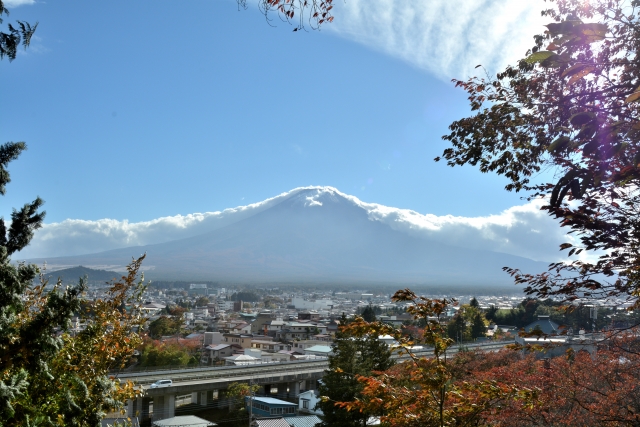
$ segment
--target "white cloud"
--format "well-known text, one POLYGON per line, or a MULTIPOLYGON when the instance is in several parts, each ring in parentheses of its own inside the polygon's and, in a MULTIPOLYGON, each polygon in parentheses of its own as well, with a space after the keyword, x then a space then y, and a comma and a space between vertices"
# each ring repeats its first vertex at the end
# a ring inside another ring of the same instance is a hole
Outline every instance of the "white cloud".
POLYGON ((301 201, 305 207, 317 207, 343 198, 365 210, 371 220, 380 221, 399 231, 412 235, 466 248, 491 250, 546 261, 556 261, 565 253, 558 252, 559 244, 572 240, 558 224, 539 209, 540 201, 512 207, 495 215, 480 217, 439 216, 363 202, 353 196, 347 195, 331 187, 302 187, 261 202, 216 212, 199 213, 160 218, 150 221, 133 223, 108 219, 93 221, 69 219, 59 223, 45 224, 43 229, 37 231, 31 245, 20 253, 20 259, 86 254, 125 247, 158 243, 194 236, 214 230, 247 218, 300 193, 301 201))
POLYGON ((4 0, 3 2, 5 6, 5 7, 10 8, 16 7, 24 5, 30 5, 35 4, 35 0, 4 0))
POLYGON ((533 44, 533 36, 543 31, 542 25, 548 22, 548 18, 542 19, 540 11, 550 6, 541 0, 347 0, 335 2, 334 22, 322 28, 404 60, 437 76, 446 80, 453 78, 466 78, 479 72, 475 68, 480 63, 492 73, 522 57, 533 44))
POLYGON ((259 203, 227 209, 221 211, 172 216, 134 223, 124 220, 104 219, 93 221, 70 219, 57 223, 45 224, 36 234, 30 245, 20 252, 20 259, 85 254, 132 246, 138 246, 165 242, 197 235, 223 227, 253 215, 278 203, 287 197, 289 193, 284 193, 259 203))

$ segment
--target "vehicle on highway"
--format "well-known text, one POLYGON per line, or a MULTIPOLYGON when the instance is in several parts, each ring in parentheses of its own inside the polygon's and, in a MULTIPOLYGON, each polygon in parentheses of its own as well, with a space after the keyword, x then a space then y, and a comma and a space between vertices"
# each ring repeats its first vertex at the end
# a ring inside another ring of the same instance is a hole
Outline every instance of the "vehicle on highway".
POLYGON ((164 380, 159 380, 154 383, 153 382, 150 386, 150 388, 152 388, 168 387, 172 385, 172 380, 168 379, 162 379, 164 380))

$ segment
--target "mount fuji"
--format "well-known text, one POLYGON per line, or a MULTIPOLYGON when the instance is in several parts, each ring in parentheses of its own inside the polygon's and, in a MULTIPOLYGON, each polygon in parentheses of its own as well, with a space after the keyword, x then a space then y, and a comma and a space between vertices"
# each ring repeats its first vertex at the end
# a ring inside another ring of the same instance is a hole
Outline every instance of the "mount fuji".
POLYGON ((148 278, 172 280, 215 280, 246 283, 300 282, 311 283, 360 283, 406 285, 484 285, 499 286, 512 284, 511 278, 502 271, 503 266, 515 267, 533 273, 545 271, 547 263, 487 249, 467 248, 433 239, 426 234, 408 232, 406 224, 401 226, 375 218, 363 203, 330 187, 308 187, 295 190, 265 202, 257 208, 205 230, 199 229, 197 235, 158 243, 135 246, 76 256, 37 258, 28 261, 40 264, 46 261, 49 266, 81 266, 101 268, 126 265, 132 258, 147 253, 144 267, 148 278))

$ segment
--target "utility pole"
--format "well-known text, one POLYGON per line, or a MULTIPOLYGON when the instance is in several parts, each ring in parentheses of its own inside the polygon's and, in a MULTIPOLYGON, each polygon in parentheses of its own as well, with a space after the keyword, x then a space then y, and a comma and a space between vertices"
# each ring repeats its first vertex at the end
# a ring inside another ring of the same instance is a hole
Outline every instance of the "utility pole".
POLYGON ((252 410, 253 404, 252 406, 253 398, 253 394, 252 381, 253 383, 252 378, 250 378, 249 387, 249 427, 252 427, 253 418, 252 414, 252 410))

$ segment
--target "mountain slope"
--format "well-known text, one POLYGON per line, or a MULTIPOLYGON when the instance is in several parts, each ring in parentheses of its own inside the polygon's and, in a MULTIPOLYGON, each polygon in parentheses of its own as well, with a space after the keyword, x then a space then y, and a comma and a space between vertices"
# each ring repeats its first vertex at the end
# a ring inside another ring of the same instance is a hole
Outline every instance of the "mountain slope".
POLYGON ((247 282, 297 281, 312 282, 361 282, 407 284, 439 284, 490 285, 511 284, 509 277, 500 270, 504 265, 535 272, 543 270, 546 264, 506 254, 454 247, 403 233, 379 221, 370 219, 365 210, 338 192, 325 189, 310 189, 297 193, 277 204, 252 216, 222 228, 193 237, 159 244, 120 249, 89 255, 48 259, 49 264, 97 266, 123 265, 133 257, 147 252, 147 276, 170 279, 199 279, 247 282))

